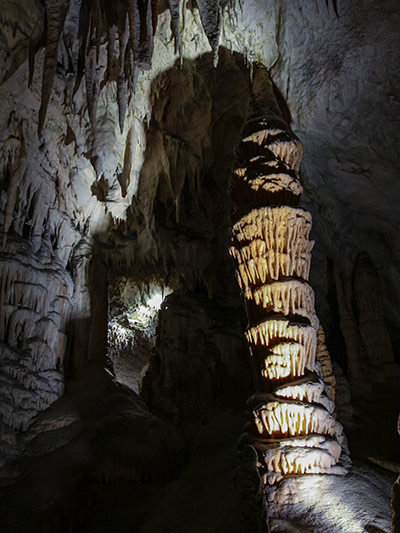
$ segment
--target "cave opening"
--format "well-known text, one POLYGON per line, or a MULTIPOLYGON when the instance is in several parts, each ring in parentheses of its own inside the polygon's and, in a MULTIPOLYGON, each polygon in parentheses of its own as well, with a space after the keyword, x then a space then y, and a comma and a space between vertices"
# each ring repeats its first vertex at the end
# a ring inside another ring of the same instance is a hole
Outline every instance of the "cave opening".
POLYGON ((174 291, 170 288, 154 281, 140 284, 135 278, 119 277, 108 283, 108 320, 106 358, 106 365, 115 376, 118 382, 122 383, 137 393, 141 394, 141 385, 155 348, 159 317, 159 312, 166 297, 174 291))

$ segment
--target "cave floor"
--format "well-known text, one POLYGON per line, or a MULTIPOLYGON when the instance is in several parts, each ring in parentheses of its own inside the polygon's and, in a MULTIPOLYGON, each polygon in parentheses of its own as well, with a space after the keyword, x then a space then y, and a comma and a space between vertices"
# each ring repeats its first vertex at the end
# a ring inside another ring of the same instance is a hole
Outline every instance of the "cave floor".
MULTIPOLYGON (((26 449, 30 454, 1 470, 0 517, 1 530, 10 533, 84 532, 197 533, 243 533, 252 530, 243 521, 240 509, 243 504, 238 495, 235 478, 237 462, 237 442, 247 417, 244 411, 225 410, 202 424, 184 428, 176 428, 154 417, 139 397, 115 384, 108 378, 98 378, 71 390, 42 415, 34 430, 43 432, 31 435, 26 449), (109 462, 110 457, 114 460, 111 474, 109 462), (166 464, 173 459, 174 465, 166 464)), ((271 531, 275 533, 314 532, 335 533, 382 532, 389 533, 391 529, 390 494, 396 474, 355 459, 348 476, 306 476, 298 479, 299 503, 281 506, 279 513, 270 505, 271 531)))

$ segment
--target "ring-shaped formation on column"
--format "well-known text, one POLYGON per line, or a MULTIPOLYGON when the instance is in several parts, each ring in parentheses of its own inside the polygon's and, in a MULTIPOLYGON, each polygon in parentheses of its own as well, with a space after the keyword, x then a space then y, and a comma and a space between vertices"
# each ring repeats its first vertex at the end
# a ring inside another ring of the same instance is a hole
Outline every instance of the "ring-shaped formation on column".
POLYGON ((299 177, 299 170, 303 146, 284 121, 275 115, 249 119, 243 129, 242 139, 238 147, 232 182, 232 198, 234 203, 231 256, 235 259, 237 278, 245 301, 249 324, 245 334, 257 369, 259 391, 250 398, 248 404, 253 416, 245 438, 257 450, 261 475, 265 486, 272 487, 286 478, 304 474, 346 474, 346 469, 337 462, 346 446, 342 426, 335 420, 334 389, 331 382, 325 382, 322 368, 326 362, 316 359, 319 323, 315 313, 314 292, 308 282, 313 243, 309 238, 312 223, 311 214, 298 206, 302 188, 299 177))

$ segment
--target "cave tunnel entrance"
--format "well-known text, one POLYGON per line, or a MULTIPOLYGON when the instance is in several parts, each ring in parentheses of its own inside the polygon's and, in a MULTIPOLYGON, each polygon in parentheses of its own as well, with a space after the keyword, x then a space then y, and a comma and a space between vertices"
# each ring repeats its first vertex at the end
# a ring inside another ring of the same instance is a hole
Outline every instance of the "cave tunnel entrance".
POLYGON ((140 395, 142 380, 147 370, 156 344, 156 336, 158 325, 159 311, 164 300, 173 290, 169 287, 165 287, 154 281, 145 284, 131 278, 123 276, 111 280, 108 289, 108 319, 106 356, 108 365, 118 381, 140 395))

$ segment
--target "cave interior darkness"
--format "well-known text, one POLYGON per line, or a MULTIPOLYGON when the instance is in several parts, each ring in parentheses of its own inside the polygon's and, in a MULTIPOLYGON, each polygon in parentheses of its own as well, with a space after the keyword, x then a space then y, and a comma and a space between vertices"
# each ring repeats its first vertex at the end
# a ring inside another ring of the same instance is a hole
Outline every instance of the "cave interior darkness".
MULTIPOLYGON (((0 200, 2 243, 0 255, 0 530, 10 532, 234 532, 398 532, 395 480, 400 471, 398 424, 400 383, 400 293, 398 143, 400 65, 397 56, 399 9, 395 1, 384 0, 382 7, 358 0, 350 6, 317 0, 302 8, 284 0, 214 2, 176 2, 134 2, 141 25, 134 68, 128 52, 122 67, 115 62, 125 37, 107 33, 104 1, 81 3, 95 12, 88 27, 74 26, 81 2, 71 0, 62 22, 50 95, 45 95, 46 54, 51 48, 52 8, 48 1, 6 0, 0 11, 0 200), (329 377, 335 380, 335 416, 345 429, 352 463, 346 476, 315 474, 288 477, 287 487, 266 503, 254 455, 243 443, 252 413, 247 399, 256 391, 259 375, 244 334, 249 322, 229 251, 235 213, 231 197, 233 168, 244 124, 251 112, 278 114, 298 136, 305 150, 299 176, 304 189, 300 207, 312 212, 314 248, 309 284, 315 290, 315 305, 332 363, 329 377), (142 17, 144 6, 159 6, 152 20, 142 17), (83 39, 87 58, 78 54, 83 39), (256 93, 264 105, 257 109, 256 93), (110 61, 111 42, 116 56, 110 61)), ((118 1, 114 12, 123 11, 126 2, 118 1)))

